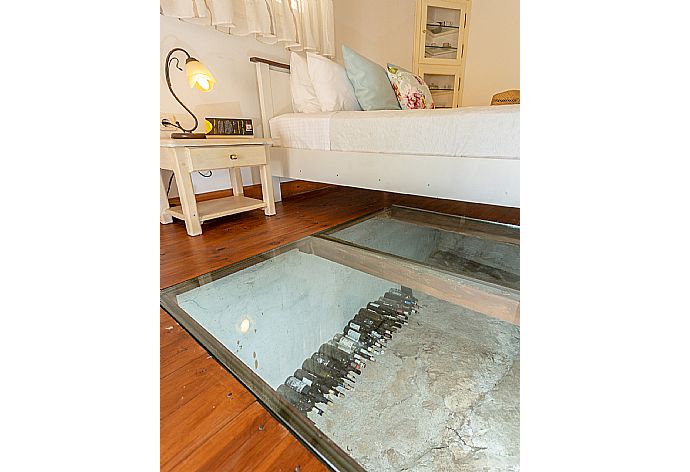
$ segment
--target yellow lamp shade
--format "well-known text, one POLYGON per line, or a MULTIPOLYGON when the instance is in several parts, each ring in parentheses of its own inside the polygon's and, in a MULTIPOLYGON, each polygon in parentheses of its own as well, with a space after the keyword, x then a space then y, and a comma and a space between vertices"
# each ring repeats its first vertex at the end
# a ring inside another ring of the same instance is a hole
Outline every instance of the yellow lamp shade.
POLYGON ((186 72, 190 88, 195 88, 203 92, 207 92, 212 89, 216 81, 212 74, 210 72, 204 65, 194 58, 189 58, 186 63, 186 72))

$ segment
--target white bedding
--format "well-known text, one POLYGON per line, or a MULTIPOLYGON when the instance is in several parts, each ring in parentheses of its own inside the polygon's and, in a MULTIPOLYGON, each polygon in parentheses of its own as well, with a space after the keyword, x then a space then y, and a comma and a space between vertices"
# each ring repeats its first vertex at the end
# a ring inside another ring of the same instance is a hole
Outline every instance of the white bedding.
POLYGON ((277 146, 302 149, 429 155, 464 157, 490 157, 519 159, 519 105, 502 105, 504 106, 464 107, 451 109, 413 110, 348 111, 317 113, 293 113, 277 116, 270 120, 271 135, 277 146))

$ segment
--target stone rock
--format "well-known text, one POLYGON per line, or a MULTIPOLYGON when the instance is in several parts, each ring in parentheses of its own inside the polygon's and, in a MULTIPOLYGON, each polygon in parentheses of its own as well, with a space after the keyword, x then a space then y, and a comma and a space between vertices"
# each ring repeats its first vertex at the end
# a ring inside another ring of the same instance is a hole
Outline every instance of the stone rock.
POLYGON ((383 356, 378 356, 375 363, 369 363, 357 380, 355 388, 330 406, 323 417, 309 414, 314 423, 368 471, 519 471, 519 328, 426 295, 418 295, 422 309, 390 341, 383 356))

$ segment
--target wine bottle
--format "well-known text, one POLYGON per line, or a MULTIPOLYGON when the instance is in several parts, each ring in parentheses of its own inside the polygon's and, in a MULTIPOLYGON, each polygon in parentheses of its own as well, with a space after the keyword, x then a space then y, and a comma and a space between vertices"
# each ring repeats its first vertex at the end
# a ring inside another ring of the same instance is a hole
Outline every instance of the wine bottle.
POLYGON ((327 343, 323 343, 320 347, 318 352, 329 358, 333 359, 337 361, 342 365, 359 375, 361 374, 360 364, 354 357, 339 349, 327 343))
POLYGON ((355 330, 347 325, 343 330, 343 334, 347 337, 355 341, 379 351, 382 349, 382 345, 373 337, 365 333, 355 330))
MULTIPOLYGON (((336 352, 327 352, 331 348, 324 344, 320 348, 317 354, 320 356, 324 357, 334 363, 340 370, 354 373, 358 375, 361 373, 358 363, 352 361, 350 356, 340 350, 340 355, 336 352)), ((335 351, 339 351, 336 348, 335 351)))
POLYGON ((393 312, 400 320, 404 320, 406 323, 411 313, 409 309, 401 305, 383 297, 381 297, 376 301, 380 304, 385 308, 393 312))
POLYGON ((392 289, 384 294, 384 298, 386 298, 403 304, 411 308, 411 309, 416 307, 416 302, 403 293, 396 289, 392 289))
POLYGON ((401 328, 406 321, 404 318, 399 317, 397 313, 389 308, 385 306, 377 301, 367 303, 367 307, 366 309, 379 314, 382 318, 388 322, 397 329, 401 328))
POLYGON ((380 309, 385 310, 385 313, 393 317, 398 320, 406 320, 407 316, 404 311, 397 305, 392 304, 390 300, 380 297, 379 299, 370 303, 377 305, 380 309))
POLYGON ((297 378, 305 382, 309 382, 309 383, 319 389, 320 392, 325 395, 330 394, 340 395, 342 393, 338 390, 330 387, 321 382, 319 378, 313 374, 303 369, 300 368, 295 371, 293 375, 297 378))
POLYGON ((343 330, 343 334, 348 337, 365 345, 376 348, 381 346, 374 346, 380 344, 377 338, 369 335, 369 333, 365 333, 358 330, 348 324, 343 330))
POLYGON ((374 338, 378 342, 381 344, 385 343, 387 339, 384 336, 384 335, 375 329, 372 329, 368 326, 362 323, 358 323, 353 319, 348 322, 347 327, 355 330, 374 338))
POLYGON ((376 302, 370 302, 367 306, 367 308, 360 309, 357 316, 363 317, 371 319, 375 323, 377 323, 386 330, 390 331, 392 333, 396 331, 402 326, 402 323, 395 317, 389 314, 376 302))
POLYGON ((384 294, 384 298, 389 300, 394 303, 398 304, 406 309, 410 310, 411 314, 417 313, 419 306, 415 301, 398 291, 390 290, 384 294))
MULTIPOLYGON (((347 364, 343 364, 334 356, 336 355, 329 352, 322 346, 317 353, 322 356, 333 361, 348 373, 352 373, 357 375, 361 375, 361 370, 362 366, 360 362, 354 361, 348 362, 347 364)), ((329 346, 329 349, 339 350, 333 348, 329 346)))
POLYGON ((329 358, 318 352, 312 354, 311 359, 326 368, 331 370, 338 376, 346 380, 353 380, 349 375, 350 371, 342 366, 334 360, 329 358))
POLYGON ((279 394, 294 406, 301 412, 305 414, 311 411, 315 411, 318 415, 323 415, 323 411, 317 407, 312 399, 295 391, 283 384, 281 384, 277 390, 278 394, 279 394))
POLYGON ((402 295, 396 294, 392 291, 388 291, 380 298, 392 304, 399 306, 402 310, 410 312, 416 311, 414 302, 413 302, 402 295))
POLYGON ((354 351, 356 350, 358 354, 368 360, 373 362, 374 360, 373 356, 369 352, 369 348, 341 334, 337 334, 333 339, 334 342, 340 345, 344 348, 354 351))
POLYGON ((366 366, 366 362, 364 355, 360 354, 356 349, 351 349, 343 345, 338 343, 332 339, 324 344, 331 346, 335 349, 342 351, 347 355, 352 357, 356 367, 360 369, 366 366))
POLYGON ((386 343, 391 337, 389 332, 382 328, 379 332, 378 326, 374 326, 373 321, 369 319, 365 319, 365 321, 359 321, 354 319, 349 321, 347 327, 368 335, 375 338, 382 345, 386 343))
POLYGON ((403 295, 399 293, 395 293, 394 291, 390 290, 383 294, 381 298, 391 303, 400 305, 402 307, 407 310, 412 310, 414 306, 414 302, 403 295))
POLYGON ((401 289, 394 289, 393 291, 394 293, 398 293, 410 300, 416 305, 419 306, 419 299, 413 295, 412 290, 406 287, 401 287, 401 289))
POLYGON ((384 326, 383 322, 374 321, 373 318, 360 315, 358 312, 353 319, 354 322, 362 325, 367 329, 371 331, 375 331, 379 335, 387 340, 392 338, 391 331, 384 326))
POLYGON ((408 317, 412 314, 413 310, 412 307, 408 306, 401 302, 390 298, 385 297, 385 293, 384 296, 380 297, 378 301, 383 304, 395 310, 398 315, 404 315, 408 317))
POLYGON ((345 382, 342 378, 338 376, 330 370, 324 367, 320 364, 316 362, 311 358, 307 358, 302 365, 302 369, 307 371, 320 378, 323 383, 331 388, 335 388, 337 386, 347 389, 351 386, 345 382))
POLYGON ((413 296, 413 292, 411 288, 405 286, 401 286, 400 292, 407 295, 415 301, 415 303, 419 301, 418 300, 417 298, 413 296))
POLYGON ((355 352, 360 356, 368 360, 370 360, 371 355, 374 350, 370 347, 365 345, 345 336, 344 334, 338 333, 332 339, 335 343, 342 347, 343 349, 348 350, 355 352))
POLYGON ((298 379, 294 376, 289 376, 283 383, 295 391, 311 398, 317 403, 332 404, 332 401, 323 395, 318 389, 309 382, 298 379))

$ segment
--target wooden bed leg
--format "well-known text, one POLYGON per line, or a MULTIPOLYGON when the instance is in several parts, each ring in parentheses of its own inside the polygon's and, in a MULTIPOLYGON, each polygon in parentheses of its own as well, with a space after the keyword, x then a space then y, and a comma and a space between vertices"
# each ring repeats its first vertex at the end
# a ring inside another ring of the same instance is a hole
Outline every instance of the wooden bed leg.
POLYGON ((278 202, 282 201, 282 194, 280 184, 280 178, 278 177, 272 177, 273 188, 274 194, 274 202, 278 202))
POLYGON ((266 216, 271 216, 276 214, 274 197, 274 193, 270 171, 270 167, 267 165, 265 165, 260 167, 261 184, 262 188, 263 199, 266 205, 264 212, 266 216))

